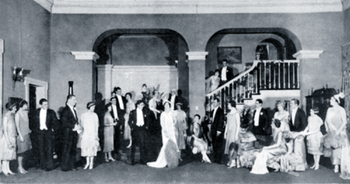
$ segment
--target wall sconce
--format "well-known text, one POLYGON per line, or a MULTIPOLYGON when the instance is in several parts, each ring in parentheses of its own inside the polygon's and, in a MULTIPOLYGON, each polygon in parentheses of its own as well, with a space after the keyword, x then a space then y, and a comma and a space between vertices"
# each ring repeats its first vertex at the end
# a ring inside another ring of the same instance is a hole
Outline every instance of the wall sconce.
POLYGON ((29 71, 31 70, 25 70, 24 68, 16 67, 16 66, 12 68, 12 78, 14 82, 22 82, 24 81, 24 77, 31 72, 29 71))

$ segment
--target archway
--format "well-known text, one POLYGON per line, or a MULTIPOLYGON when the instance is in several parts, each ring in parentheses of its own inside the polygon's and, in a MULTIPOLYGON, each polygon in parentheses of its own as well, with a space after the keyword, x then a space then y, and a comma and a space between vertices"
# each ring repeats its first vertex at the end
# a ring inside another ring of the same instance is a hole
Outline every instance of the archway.
POLYGON ((220 46, 235 46, 242 47, 242 62, 234 65, 238 68, 239 72, 245 69, 245 64, 249 64, 253 62, 256 58, 255 53, 256 48, 260 42, 264 41, 272 44, 278 48, 278 53, 283 53, 283 56, 279 55, 278 54, 278 58, 283 59, 294 59, 293 54, 302 49, 301 43, 294 33, 286 29, 282 28, 231 28, 227 29, 224 29, 217 32, 208 40, 206 47, 206 51, 210 52, 206 60, 206 75, 210 71, 220 67, 220 61, 217 60, 217 53, 216 49, 220 46))
MULTIPOLYGON (((112 81, 117 77, 131 85, 137 95, 141 93, 141 86, 144 82, 150 87, 155 87, 157 82, 161 83, 161 88, 167 86, 161 90, 161 92, 169 93, 169 88, 175 88, 182 89, 184 98, 188 98, 188 67, 186 61, 186 53, 189 49, 187 44, 183 37, 178 33, 172 30, 166 29, 113 29, 102 33, 96 40, 93 47, 93 51, 97 53, 100 57, 97 61, 97 68, 101 67, 104 66, 111 66, 112 77, 111 85, 117 85, 116 81, 112 81), (157 76, 156 80, 150 76, 157 75, 157 71, 166 76, 157 76), (166 86, 164 83, 170 83, 170 85, 166 86), (164 82, 164 80, 168 80, 168 76, 170 81, 164 82), (176 80, 171 76, 176 76, 176 80), (139 74, 139 77, 134 77, 139 74)), ((100 91, 98 86, 101 81, 98 77, 97 73, 96 83, 96 91, 100 91)), ((127 91, 122 90, 125 92, 131 91, 128 88, 127 91)), ((96 68, 96 73, 100 72, 96 68)), ((104 97, 108 97, 106 92, 104 97)))

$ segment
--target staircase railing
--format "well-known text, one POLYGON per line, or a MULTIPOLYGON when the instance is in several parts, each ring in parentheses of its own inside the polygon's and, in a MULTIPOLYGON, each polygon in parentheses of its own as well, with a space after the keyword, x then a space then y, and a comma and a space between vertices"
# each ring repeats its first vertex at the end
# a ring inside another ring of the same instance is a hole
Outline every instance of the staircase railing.
POLYGON ((296 89, 300 89, 299 76, 299 60, 283 60, 285 61, 277 60, 254 60, 252 67, 236 76, 231 80, 206 95, 206 101, 207 111, 211 111, 211 102, 215 97, 220 98, 221 106, 226 112, 227 106, 227 102, 232 99, 236 101, 238 104, 243 103, 244 100, 252 98, 252 95, 260 94, 260 90, 273 90, 296 89))

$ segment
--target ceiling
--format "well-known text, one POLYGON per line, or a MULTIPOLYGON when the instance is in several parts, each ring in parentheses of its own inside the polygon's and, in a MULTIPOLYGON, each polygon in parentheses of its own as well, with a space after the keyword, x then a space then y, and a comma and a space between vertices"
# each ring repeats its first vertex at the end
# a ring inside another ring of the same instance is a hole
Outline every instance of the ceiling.
POLYGON ((203 14, 236 13, 301 13, 324 12, 341 12, 344 8, 348 8, 350 5, 349 0, 33 0, 53 14, 203 14))

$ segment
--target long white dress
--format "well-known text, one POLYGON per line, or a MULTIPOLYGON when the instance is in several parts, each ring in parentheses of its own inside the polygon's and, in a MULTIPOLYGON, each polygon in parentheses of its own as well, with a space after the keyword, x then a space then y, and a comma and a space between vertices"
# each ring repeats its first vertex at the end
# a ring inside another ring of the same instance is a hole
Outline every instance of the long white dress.
POLYGON ((147 165, 151 167, 159 168, 163 168, 167 166, 168 164, 166 153, 172 150, 165 150, 169 148, 168 145, 173 144, 177 145, 176 146, 177 150, 173 150, 177 152, 178 152, 178 150, 175 133, 175 118, 173 114, 173 111, 163 112, 161 115, 162 138, 162 140, 163 144, 157 159, 155 162, 148 162, 147 165))

